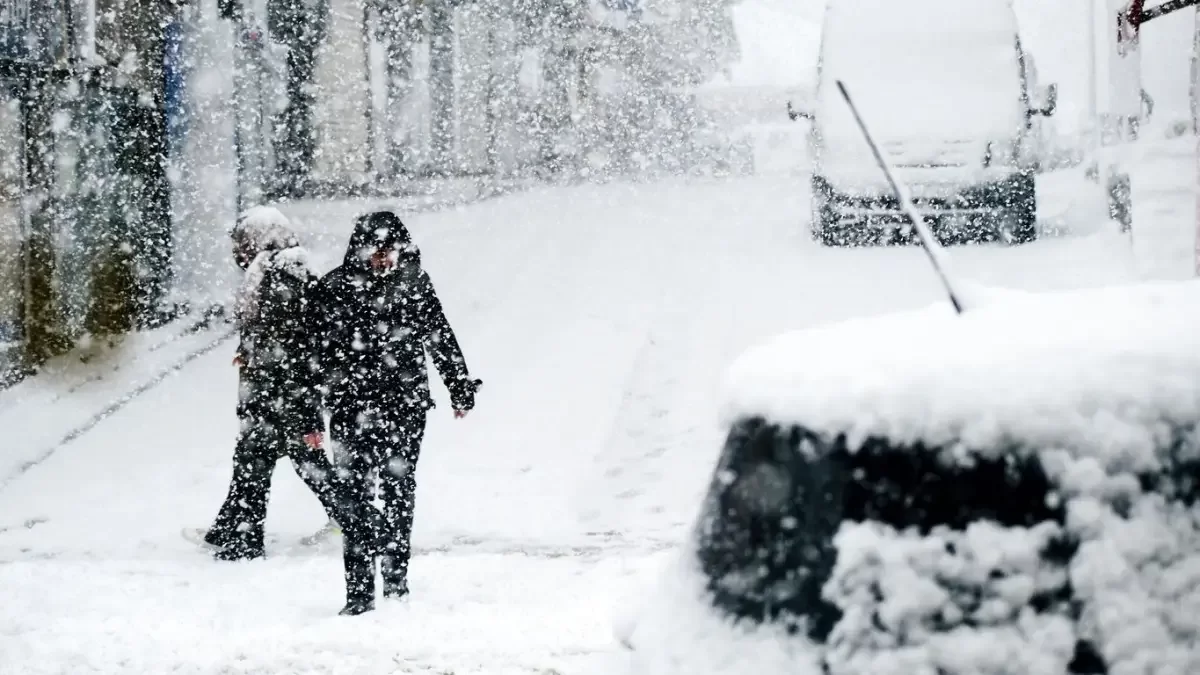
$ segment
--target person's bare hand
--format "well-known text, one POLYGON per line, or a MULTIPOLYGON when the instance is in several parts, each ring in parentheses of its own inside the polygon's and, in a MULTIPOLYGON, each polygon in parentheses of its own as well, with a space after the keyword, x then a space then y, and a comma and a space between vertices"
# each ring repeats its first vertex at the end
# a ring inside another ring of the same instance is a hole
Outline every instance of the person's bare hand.
POLYGON ((307 434, 303 437, 305 444, 310 448, 315 450, 321 448, 323 444, 323 433, 318 431, 307 434))

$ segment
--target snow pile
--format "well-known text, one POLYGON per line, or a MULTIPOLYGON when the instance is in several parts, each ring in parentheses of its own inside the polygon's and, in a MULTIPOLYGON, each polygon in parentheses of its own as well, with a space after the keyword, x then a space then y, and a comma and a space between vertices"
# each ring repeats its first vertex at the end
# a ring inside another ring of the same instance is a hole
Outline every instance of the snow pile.
POLYGON ((693 556, 685 549, 664 566, 659 587, 644 600, 635 600, 644 609, 636 621, 623 616, 618 638, 633 650, 631 672, 653 675, 699 675, 703 673, 737 675, 752 673, 759 675, 821 675, 820 649, 805 637, 789 635, 782 627, 770 625, 733 624, 713 609, 704 584, 704 580, 693 556))
POLYGON ((1167 500, 1157 493, 1137 496, 1132 504, 1089 497, 1076 498, 1069 506, 1070 532, 1080 539, 1080 549, 1071 564, 1071 580, 1082 611, 1079 628, 1081 636, 1099 646, 1112 674, 1153 672, 1162 673, 1200 673, 1200 530, 1195 506, 1167 500))
MULTIPOLYGON (((942 530, 923 536, 875 523, 845 523, 835 542, 840 558, 824 594, 844 613, 830 637, 825 657, 829 675, 907 675, 911 673, 986 673, 996 675, 1061 675, 1067 672, 1148 673, 1191 673, 1200 671, 1200 531, 1195 505, 1169 500, 1159 493, 1142 493, 1130 474, 1095 474, 1087 490, 1066 499, 1066 523, 1045 522, 1034 528, 1006 528, 982 521, 961 532, 942 530)), ((1072 467, 1086 474, 1097 465, 1072 467)))
POLYGON ((1040 675, 1064 675, 1077 645, 1074 628, 1063 607, 1040 614, 1032 607, 1063 597, 1068 585, 1066 570, 1043 563, 1043 554, 1063 537, 1060 526, 1047 522, 1035 528, 1006 528, 982 521, 961 532, 942 530, 923 537, 912 532, 900 533, 880 523, 846 524, 835 540, 840 558, 824 594, 844 613, 829 639, 827 658, 830 675, 909 675, 913 673, 972 673, 1040 675))
POLYGON ((868 437, 885 437, 896 443, 959 444, 985 453, 1017 439, 1026 447, 1085 449, 1106 468, 1153 470, 1159 466, 1154 452, 1200 415, 1200 280, 1039 295, 998 295, 987 304, 958 317, 947 304, 920 311, 848 321, 782 336, 741 356, 727 376, 726 421, 760 415, 779 423, 800 423, 818 434, 845 434, 852 450, 868 437))

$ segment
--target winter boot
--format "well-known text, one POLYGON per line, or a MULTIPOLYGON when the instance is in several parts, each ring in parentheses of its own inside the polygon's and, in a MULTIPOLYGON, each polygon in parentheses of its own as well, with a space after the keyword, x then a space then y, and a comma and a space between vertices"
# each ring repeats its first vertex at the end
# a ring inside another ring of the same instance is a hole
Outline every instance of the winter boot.
POLYGON ((214 550, 212 554, 214 559, 222 561, 245 561, 258 559, 265 557, 265 551, 260 548, 253 548, 240 545, 236 543, 214 550))
POLYGON ((339 614, 343 616, 356 616, 371 611, 375 609, 375 566, 372 558, 352 560, 347 557, 345 575, 347 600, 346 604, 339 614))
POLYGON ((231 539, 228 533, 218 528, 212 528, 204 533, 203 539, 204 543, 214 548, 221 548, 229 544, 231 539))
POLYGON ((223 546, 213 552, 213 557, 218 560, 227 561, 239 561, 259 559, 265 556, 264 534, 261 529, 249 529, 237 533, 233 536, 225 539, 223 546))
POLYGON ((199 528, 184 528, 181 533, 184 539, 200 547, 211 551, 219 549, 225 546, 229 542, 229 538, 220 531, 215 529, 199 528))
POLYGON ((406 580, 402 579, 397 580, 385 579, 383 582, 383 595, 385 599, 397 600, 402 599, 409 594, 409 589, 406 580))
POLYGON ((407 582, 407 567, 399 565, 399 560, 386 554, 380 557, 381 574, 383 582, 383 596, 388 599, 401 599, 409 594, 407 582))
POLYGON ((344 552, 344 565, 345 585, 347 602, 342 615, 356 615, 374 609, 376 590, 375 584, 376 568, 374 555, 364 555, 363 546, 357 549, 352 546, 346 546, 344 552))
POLYGON ((338 614, 342 616, 356 616, 375 610, 375 603, 373 599, 362 598, 348 599, 345 606, 338 614))

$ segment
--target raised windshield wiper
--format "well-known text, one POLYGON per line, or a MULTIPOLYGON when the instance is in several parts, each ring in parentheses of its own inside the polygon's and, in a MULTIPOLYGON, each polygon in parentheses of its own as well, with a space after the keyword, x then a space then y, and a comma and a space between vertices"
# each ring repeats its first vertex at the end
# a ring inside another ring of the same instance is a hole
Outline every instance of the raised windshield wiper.
POLYGON ((964 308, 949 276, 946 253, 912 203, 906 188, 898 183, 891 168, 875 142, 843 82, 838 79, 837 87, 848 105, 878 164, 884 173, 892 190, 917 232, 919 239, 943 285, 957 314, 963 313, 964 308))

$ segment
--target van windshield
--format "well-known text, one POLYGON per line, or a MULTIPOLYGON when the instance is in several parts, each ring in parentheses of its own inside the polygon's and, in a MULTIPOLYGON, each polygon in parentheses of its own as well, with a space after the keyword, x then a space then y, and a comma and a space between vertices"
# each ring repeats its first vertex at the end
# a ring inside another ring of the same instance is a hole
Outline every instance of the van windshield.
POLYGON ((855 125, 835 86, 836 79, 844 81, 874 132, 882 139, 1005 139, 1017 134, 1024 118, 1015 18, 1006 1, 966 2, 959 0, 915 0, 901 3, 894 0, 845 0, 832 3, 827 15, 822 50, 822 68, 819 118, 824 136, 858 138, 855 125))

